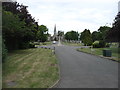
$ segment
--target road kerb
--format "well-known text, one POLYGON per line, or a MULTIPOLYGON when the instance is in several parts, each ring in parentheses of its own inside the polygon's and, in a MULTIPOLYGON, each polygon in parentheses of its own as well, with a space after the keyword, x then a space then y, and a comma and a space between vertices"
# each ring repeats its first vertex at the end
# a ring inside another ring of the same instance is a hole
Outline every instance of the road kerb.
POLYGON ((58 70, 59 78, 53 85, 48 88, 48 90, 51 88, 52 88, 56 87, 54 86, 57 85, 61 78, 60 77, 60 66, 57 58, 58 65, 56 66, 58 66, 58 70))

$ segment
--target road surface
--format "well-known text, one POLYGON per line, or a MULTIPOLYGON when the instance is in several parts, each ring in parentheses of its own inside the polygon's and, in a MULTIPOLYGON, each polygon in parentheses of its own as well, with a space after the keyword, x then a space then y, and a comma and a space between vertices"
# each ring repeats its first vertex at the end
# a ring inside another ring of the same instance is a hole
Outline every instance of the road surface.
POLYGON ((76 51, 76 47, 69 46, 65 46, 60 44, 56 46, 55 50, 56 56, 57 56, 60 68, 60 80, 56 86, 54 87, 57 88, 117 88, 118 86, 118 63, 113 61, 109 60, 99 57, 91 55, 76 51))

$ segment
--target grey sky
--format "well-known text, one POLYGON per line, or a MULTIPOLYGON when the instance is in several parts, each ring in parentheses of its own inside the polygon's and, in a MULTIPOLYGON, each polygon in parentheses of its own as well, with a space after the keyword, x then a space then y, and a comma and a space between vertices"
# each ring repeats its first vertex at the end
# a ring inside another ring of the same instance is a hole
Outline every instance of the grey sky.
POLYGON ((79 31, 77 32, 81 32, 85 29, 89 29, 92 31, 90 32, 95 31, 101 26, 106 25, 110 26, 110 24, 105 24, 108 23, 112 23, 118 11, 118 1, 120 0, 16 0, 20 3, 24 3, 23 4, 28 6, 28 10, 33 17, 35 17, 36 21, 38 20, 39 21, 39 25, 43 24, 47 26, 49 30, 50 33, 53 34, 54 27, 55 23, 57 27, 57 30, 61 30, 65 32, 72 30, 79 31))

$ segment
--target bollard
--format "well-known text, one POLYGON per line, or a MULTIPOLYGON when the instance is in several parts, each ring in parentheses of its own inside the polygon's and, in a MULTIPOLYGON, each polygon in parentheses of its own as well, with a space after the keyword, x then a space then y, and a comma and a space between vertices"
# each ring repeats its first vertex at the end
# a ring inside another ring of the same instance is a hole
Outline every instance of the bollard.
POLYGON ((52 50, 52 53, 55 54, 55 46, 52 50))
POLYGON ((52 54, 55 54, 55 50, 52 50, 52 54))

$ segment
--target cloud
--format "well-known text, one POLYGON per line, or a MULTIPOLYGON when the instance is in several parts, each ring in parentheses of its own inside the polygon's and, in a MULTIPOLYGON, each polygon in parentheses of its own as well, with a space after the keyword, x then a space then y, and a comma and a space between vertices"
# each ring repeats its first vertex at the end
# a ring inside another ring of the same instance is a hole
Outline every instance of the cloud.
POLYGON ((117 13, 117 4, 119 0, 18 0, 18 2, 22 3, 28 6, 28 10, 36 20, 39 19, 39 23, 40 25, 42 24, 46 25, 49 29, 50 33, 52 34, 54 29, 54 25, 57 24, 57 29, 60 30, 67 32, 67 31, 71 30, 75 30, 80 32, 84 30, 86 28, 92 30, 90 31, 94 31, 98 29, 101 25, 105 25, 107 23, 112 23, 114 18, 117 13))
POLYGON ((60 2, 58 3, 63 2, 92 2, 92 3, 94 2, 101 3, 99 2, 103 3, 116 2, 120 1, 118 0, 113 0, 115 1, 111 0, 18 0, 16 1, 26 2, 24 1, 29 2, 27 1, 31 2, 35 2, 33 3, 38 2, 46 2, 44 3, 49 2, 60 2))

